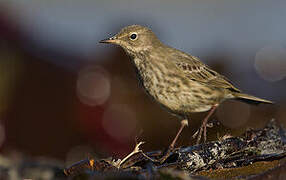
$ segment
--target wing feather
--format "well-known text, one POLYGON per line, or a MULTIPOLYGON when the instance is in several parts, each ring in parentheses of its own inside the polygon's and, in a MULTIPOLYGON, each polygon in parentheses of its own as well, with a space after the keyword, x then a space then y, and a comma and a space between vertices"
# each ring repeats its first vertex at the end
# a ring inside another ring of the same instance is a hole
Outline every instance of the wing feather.
POLYGON ((221 88, 225 88, 231 90, 231 91, 240 92, 240 90, 235 87, 234 86, 230 81, 230 80, 211 69, 206 65, 204 64, 196 57, 188 55, 189 56, 184 56, 180 58, 178 58, 175 62, 176 66, 182 70, 189 79, 202 83, 203 83, 216 87, 221 88))

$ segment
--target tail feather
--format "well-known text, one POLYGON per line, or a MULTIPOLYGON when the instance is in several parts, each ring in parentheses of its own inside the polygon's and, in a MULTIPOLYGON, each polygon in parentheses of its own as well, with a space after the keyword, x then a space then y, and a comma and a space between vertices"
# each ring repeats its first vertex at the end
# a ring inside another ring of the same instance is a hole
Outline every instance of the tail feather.
POLYGON ((235 98, 236 99, 250 104, 254 104, 256 105, 261 103, 268 104, 273 104, 274 102, 260 98, 246 94, 240 93, 233 93, 233 94, 235 98))

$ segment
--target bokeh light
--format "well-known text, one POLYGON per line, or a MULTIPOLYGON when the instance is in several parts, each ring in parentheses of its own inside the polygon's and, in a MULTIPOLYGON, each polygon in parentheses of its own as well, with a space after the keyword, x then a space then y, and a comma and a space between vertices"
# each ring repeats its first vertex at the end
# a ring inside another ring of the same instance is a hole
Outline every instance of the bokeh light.
POLYGON ((108 106, 104 113, 102 124, 107 133, 115 139, 121 142, 127 142, 131 140, 131 139, 135 137, 134 135, 137 123, 137 120, 134 112, 127 106, 129 105, 121 104, 113 104, 108 106))
POLYGON ((220 122, 225 126, 229 128, 237 128, 242 126, 245 125, 249 118, 251 112, 250 105, 246 104, 246 103, 245 103, 231 100, 223 102, 219 107, 216 114, 220 122))
POLYGON ((286 75, 286 48, 280 45, 270 45, 272 46, 267 46, 259 50, 256 54, 255 59, 255 63, 254 65, 256 70, 260 76, 264 79, 268 81, 278 81, 283 79, 286 75))
POLYGON ((94 66, 96 67, 87 67, 82 69, 79 73, 77 83, 77 93, 82 103, 86 104, 91 106, 100 105, 106 102, 106 101, 110 95, 110 80, 107 72, 103 68, 99 66, 94 66))

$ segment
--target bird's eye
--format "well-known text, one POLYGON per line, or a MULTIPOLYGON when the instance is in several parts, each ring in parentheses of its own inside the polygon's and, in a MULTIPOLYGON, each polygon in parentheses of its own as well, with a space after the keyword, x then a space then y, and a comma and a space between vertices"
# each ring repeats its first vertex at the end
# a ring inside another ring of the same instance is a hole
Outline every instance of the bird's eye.
POLYGON ((132 33, 130 36, 131 41, 132 40, 136 40, 138 36, 137 37, 137 33, 132 33))

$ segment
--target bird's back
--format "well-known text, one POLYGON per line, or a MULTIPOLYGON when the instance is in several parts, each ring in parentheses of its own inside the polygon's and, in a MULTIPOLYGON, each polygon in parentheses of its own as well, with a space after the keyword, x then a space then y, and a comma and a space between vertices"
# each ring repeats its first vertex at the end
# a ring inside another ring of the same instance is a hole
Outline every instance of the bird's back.
POLYGON ((203 84, 207 84, 208 86, 212 86, 216 88, 221 88, 228 89, 235 92, 240 92, 240 90, 233 85, 230 81, 229 79, 213 70, 207 66, 207 65, 200 61, 200 59, 196 57, 173 48, 169 48, 172 55, 171 57, 170 55, 169 61, 172 61, 179 70, 183 72, 185 76, 189 78, 190 80, 198 82, 203 84))
POLYGON ((171 48, 169 50, 174 52, 172 53, 174 57, 171 58, 175 60, 173 61, 177 68, 184 72, 185 76, 187 76, 190 80, 195 81, 199 83, 203 86, 212 87, 220 91, 223 91, 223 95, 219 101, 223 101, 225 99, 235 99, 240 100, 244 102, 252 104, 256 104, 263 103, 271 104, 274 102, 267 100, 263 99, 243 93, 231 83, 229 79, 228 79, 224 76, 211 69, 206 65, 201 62, 197 57, 187 54, 181 51, 171 48))

